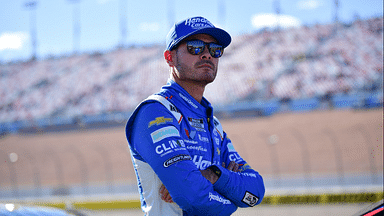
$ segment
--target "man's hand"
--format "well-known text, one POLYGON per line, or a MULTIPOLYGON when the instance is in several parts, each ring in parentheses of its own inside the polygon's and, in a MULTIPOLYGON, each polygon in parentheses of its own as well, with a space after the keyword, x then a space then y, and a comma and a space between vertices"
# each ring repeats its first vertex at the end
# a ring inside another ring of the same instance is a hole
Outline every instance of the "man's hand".
POLYGON ((219 177, 210 169, 205 169, 207 170, 200 170, 201 174, 208 180, 212 183, 210 184, 214 184, 217 181, 219 177))
MULTIPOLYGON (((213 184, 218 180, 218 177, 212 170, 208 169, 206 170, 200 170, 201 174, 208 180, 213 184)), ((172 197, 170 195, 168 191, 164 185, 161 185, 159 192, 162 200, 168 203, 173 203, 172 197)))
MULTIPOLYGON (((228 166, 227 169, 234 172, 239 172, 241 171, 237 168, 239 168, 239 164, 235 163, 237 162, 231 161, 228 166)), ((226 168, 225 166, 225 162, 223 162, 222 165, 225 169, 226 168)))
POLYGON ((170 195, 168 191, 164 185, 161 185, 160 190, 161 199, 168 203, 173 203, 172 197, 170 195))
MULTIPOLYGON (((211 170, 209 169, 205 169, 207 170, 200 170, 201 174, 208 180, 213 184, 218 180, 218 176, 211 170)), ((161 196, 161 199, 168 203, 173 203, 172 197, 170 195, 168 191, 164 185, 161 185, 159 192, 161 196)), ((225 163, 223 161, 222 165, 225 169, 226 168, 231 171, 236 172, 240 172, 239 168, 239 164, 233 161, 231 161, 228 166, 229 167, 225 167, 225 163)))

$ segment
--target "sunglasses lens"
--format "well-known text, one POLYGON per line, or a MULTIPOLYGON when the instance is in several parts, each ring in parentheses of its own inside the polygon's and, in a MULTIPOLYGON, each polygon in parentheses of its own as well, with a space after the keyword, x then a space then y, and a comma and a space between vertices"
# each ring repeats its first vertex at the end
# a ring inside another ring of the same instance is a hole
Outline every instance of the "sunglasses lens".
POLYGON ((209 46, 209 51, 212 57, 217 58, 221 57, 223 53, 223 47, 220 45, 212 43, 210 43, 209 46))
POLYGON ((193 55, 198 55, 202 53, 204 49, 205 45, 203 41, 200 41, 196 40, 194 41, 189 41, 187 42, 187 46, 188 52, 192 54, 193 55))

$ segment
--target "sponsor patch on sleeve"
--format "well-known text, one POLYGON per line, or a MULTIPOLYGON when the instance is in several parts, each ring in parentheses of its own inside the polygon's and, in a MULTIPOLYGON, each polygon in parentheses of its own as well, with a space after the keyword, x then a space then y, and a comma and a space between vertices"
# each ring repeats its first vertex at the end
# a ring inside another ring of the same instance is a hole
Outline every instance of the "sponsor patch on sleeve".
POLYGON ((236 152, 236 151, 232 143, 230 141, 227 145, 228 151, 231 152, 236 152))
POLYGON ((171 158, 170 158, 163 163, 163 166, 166 168, 181 161, 187 160, 191 160, 191 156, 186 154, 181 154, 174 156, 171 158))
POLYGON ((247 191, 246 192, 242 200, 242 202, 246 204, 251 207, 255 206, 259 199, 258 197, 247 191))
POLYGON ((158 125, 168 123, 166 122, 171 122, 174 120, 171 118, 158 117, 156 118, 155 119, 155 120, 149 122, 148 127, 149 128, 154 125, 158 125))
POLYGON ((151 133, 151 137, 153 142, 154 143, 158 142, 166 138, 171 137, 179 137, 180 135, 178 130, 173 126, 168 126, 159 129, 151 133))

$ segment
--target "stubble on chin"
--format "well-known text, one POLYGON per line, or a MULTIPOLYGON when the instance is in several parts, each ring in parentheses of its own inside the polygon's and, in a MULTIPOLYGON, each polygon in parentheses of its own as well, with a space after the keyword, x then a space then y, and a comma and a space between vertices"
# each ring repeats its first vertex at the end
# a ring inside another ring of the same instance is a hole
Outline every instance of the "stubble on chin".
POLYGON ((213 69, 207 68, 202 68, 197 66, 193 67, 189 67, 183 63, 179 63, 176 67, 178 72, 178 76, 180 80, 198 83, 204 84, 205 85, 211 83, 215 80, 217 73, 217 67, 213 66, 213 69))

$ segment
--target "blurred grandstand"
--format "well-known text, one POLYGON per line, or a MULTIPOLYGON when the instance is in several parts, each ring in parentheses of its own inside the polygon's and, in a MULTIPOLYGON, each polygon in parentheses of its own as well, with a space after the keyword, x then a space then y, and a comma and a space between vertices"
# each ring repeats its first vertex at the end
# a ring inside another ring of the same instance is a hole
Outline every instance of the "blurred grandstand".
MULTIPOLYGON (((383 16, 364 20, 356 20, 349 24, 338 23, 286 29, 265 29, 259 32, 235 37, 222 58, 216 81, 207 87, 205 96, 214 104, 216 115, 224 118, 271 116, 267 121, 250 119, 238 119, 225 122, 228 133, 240 154, 263 175, 268 191, 263 203, 273 205, 291 203, 346 203, 375 202, 382 199, 383 172, 382 155, 382 113, 377 108, 383 107, 383 16), (315 110, 330 111, 299 115, 292 118, 287 115, 272 115, 289 112, 306 112, 315 110), (349 110, 369 110, 362 112, 353 112, 349 110)), ((165 47, 161 45, 151 45, 144 47, 123 47, 104 53, 99 52, 52 57, 48 59, 0 64, 0 168, 0 201, 13 199, 20 200, 30 198, 36 202, 49 203, 64 208, 70 206, 86 208, 127 208, 139 206, 136 182, 125 139, 123 127, 131 112, 139 102, 160 89, 166 82, 169 75, 168 68, 162 56, 165 47)))
MULTIPOLYGON (((271 30, 266 29, 257 33, 235 37, 231 46, 225 50, 226 54, 222 57, 217 80, 207 87, 206 96, 217 108, 217 114, 230 115, 237 111, 250 111, 259 115, 270 115, 281 110, 311 110, 324 108, 369 108, 382 106, 383 54, 383 17, 378 17, 366 20, 357 20, 350 24, 336 24, 306 26, 298 28, 271 30)), ((168 79, 168 70, 162 55, 165 47, 158 45, 145 47, 120 48, 107 53, 98 53, 54 57, 44 60, 10 63, 0 65, 0 130, 3 134, 16 132, 29 128, 42 130, 58 126, 91 124, 111 122, 123 123, 129 114, 139 102, 160 88, 168 79)))

